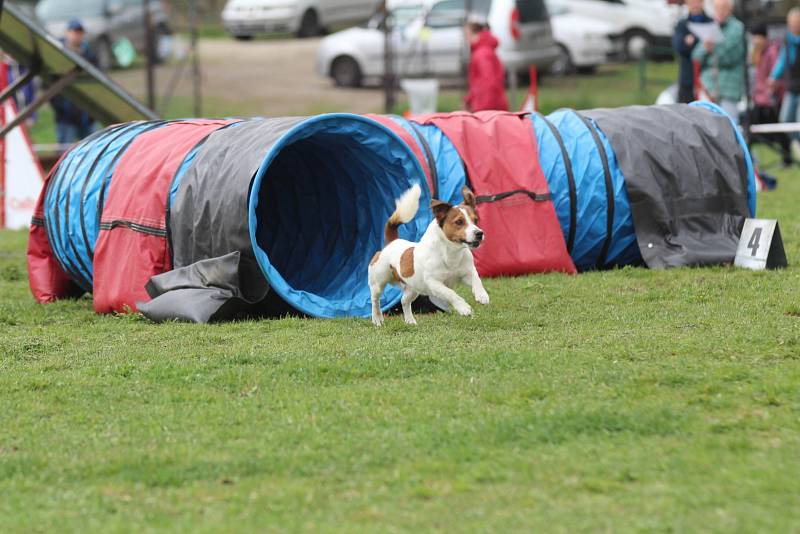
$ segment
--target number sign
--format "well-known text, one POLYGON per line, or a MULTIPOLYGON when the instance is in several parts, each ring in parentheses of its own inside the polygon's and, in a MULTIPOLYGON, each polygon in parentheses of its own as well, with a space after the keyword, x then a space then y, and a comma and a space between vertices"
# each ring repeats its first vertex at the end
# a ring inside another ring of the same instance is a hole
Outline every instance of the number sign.
POLYGON ((734 265, 755 270, 782 268, 788 266, 779 226, 777 220, 753 219, 745 219, 734 263, 734 265))

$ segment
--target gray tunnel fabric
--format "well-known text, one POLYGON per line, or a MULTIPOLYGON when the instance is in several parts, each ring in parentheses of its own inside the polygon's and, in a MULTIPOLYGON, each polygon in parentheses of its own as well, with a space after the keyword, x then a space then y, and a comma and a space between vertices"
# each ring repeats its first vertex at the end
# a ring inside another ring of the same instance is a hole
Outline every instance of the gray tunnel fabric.
POLYGON ((209 136, 185 174, 168 214, 168 229, 173 257, 174 270, 152 278, 146 289, 154 300, 136 305, 144 315, 154 320, 177 318, 203 322, 221 319, 263 301, 269 292, 269 286, 253 254, 248 225, 248 203, 251 181, 270 148, 286 132, 306 118, 300 117, 275 119, 252 119, 230 128, 220 129, 209 136))
POLYGON ((748 173, 744 153, 728 117, 710 110, 682 105, 665 106, 634 106, 621 109, 598 109, 580 112, 595 122, 610 141, 624 175, 637 239, 644 261, 651 268, 733 262, 744 219, 749 216, 748 199, 748 173))
POLYGON ((235 251, 221 257, 204 260, 152 277, 145 287, 153 301, 138 304, 140 311, 153 321, 181 320, 202 323, 227 319, 258 304, 267 292, 256 301, 244 297, 241 292, 240 267, 241 251, 235 251))

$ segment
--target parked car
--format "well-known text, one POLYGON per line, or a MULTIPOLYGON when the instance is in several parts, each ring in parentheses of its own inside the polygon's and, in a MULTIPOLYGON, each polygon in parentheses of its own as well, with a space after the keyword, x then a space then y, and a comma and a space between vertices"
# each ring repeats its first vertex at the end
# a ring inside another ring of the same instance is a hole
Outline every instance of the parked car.
POLYGON ((247 40, 258 34, 279 33, 294 33, 300 37, 308 37, 321 34, 332 25, 363 22, 369 18, 376 8, 376 0, 228 0, 221 15, 224 28, 237 39, 247 40))
MULTIPOLYGON (((143 21, 143 0, 71 0, 67 2, 63 0, 40 0, 35 9, 36 16, 49 32, 59 38, 64 35, 68 21, 76 17, 81 21, 86 31, 86 36, 98 59, 98 63, 101 69, 108 69, 116 65, 112 47, 122 37, 129 39, 135 48, 142 53, 146 48, 146 33, 143 21)), ((157 0, 149 0, 150 11, 154 32, 155 47, 161 36, 171 34, 167 14, 161 2, 157 0)))
POLYGON ((612 33, 622 36, 622 51, 624 59, 636 59, 642 56, 648 46, 661 48, 662 53, 656 55, 671 57, 671 40, 673 31, 681 13, 681 7, 666 0, 563 0, 571 12, 608 24, 612 27, 612 33))
POLYGON ((554 74, 567 74, 576 70, 580 72, 591 72, 599 65, 606 63, 609 59, 618 55, 621 51, 621 35, 614 35, 614 27, 608 23, 587 17, 571 10, 563 0, 547 0, 547 7, 550 14, 553 33, 554 38, 560 50, 560 57, 550 66, 550 72, 554 74))
MULTIPOLYGON (((396 58, 395 73, 402 77, 434 76, 443 78, 459 76, 467 59, 468 49, 464 42, 465 0, 402 0, 390 6, 393 27, 392 40, 396 58)), ((532 64, 544 70, 558 59, 560 52, 552 36, 549 17, 543 0, 471 0, 471 10, 486 15, 492 32, 500 42, 497 52, 507 70, 524 71, 532 64)), ((318 50, 317 69, 321 75, 330 76, 339 86, 359 86, 365 78, 380 77, 384 74, 382 15, 377 14, 365 24, 331 35, 323 39, 318 50)))

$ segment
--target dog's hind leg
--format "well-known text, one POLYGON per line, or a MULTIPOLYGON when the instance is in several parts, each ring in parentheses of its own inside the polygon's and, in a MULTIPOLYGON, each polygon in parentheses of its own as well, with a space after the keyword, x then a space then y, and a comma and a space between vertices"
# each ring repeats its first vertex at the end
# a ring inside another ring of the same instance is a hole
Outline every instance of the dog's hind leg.
POLYGON ((372 321, 375 326, 382 326, 384 321, 380 303, 381 296, 388 281, 383 279, 380 275, 379 270, 370 266, 368 273, 369 285, 371 297, 371 302, 372 308, 371 313, 372 321))
POLYGON ((404 291, 401 300, 402 307, 405 321, 407 324, 416 325, 417 323, 412 313, 411 305, 416 298, 418 297, 418 293, 417 293, 407 286, 404 291))

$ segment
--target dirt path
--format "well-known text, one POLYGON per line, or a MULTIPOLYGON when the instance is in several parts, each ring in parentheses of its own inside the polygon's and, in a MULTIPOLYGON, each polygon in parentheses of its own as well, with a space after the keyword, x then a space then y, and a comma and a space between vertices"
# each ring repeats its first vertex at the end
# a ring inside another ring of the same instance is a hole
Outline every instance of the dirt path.
MULTIPOLYGON (((329 79, 319 76, 314 69, 318 39, 292 39, 244 42, 222 39, 207 39, 200 42, 201 65, 203 80, 204 115, 263 115, 267 116, 302 115, 339 111, 360 113, 378 112, 382 109, 383 98, 380 89, 343 89, 335 87, 329 79)), ((176 88, 171 113, 185 114, 190 108, 191 86, 188 66, 181 81, 176 88)), ((114 72, 113 77, 140 98, 144 93, 144 72, 140 69, 114 72)), ((164 94, 175 69, 174 64, 157 68, 156 78, 159 96, 164 94)))

